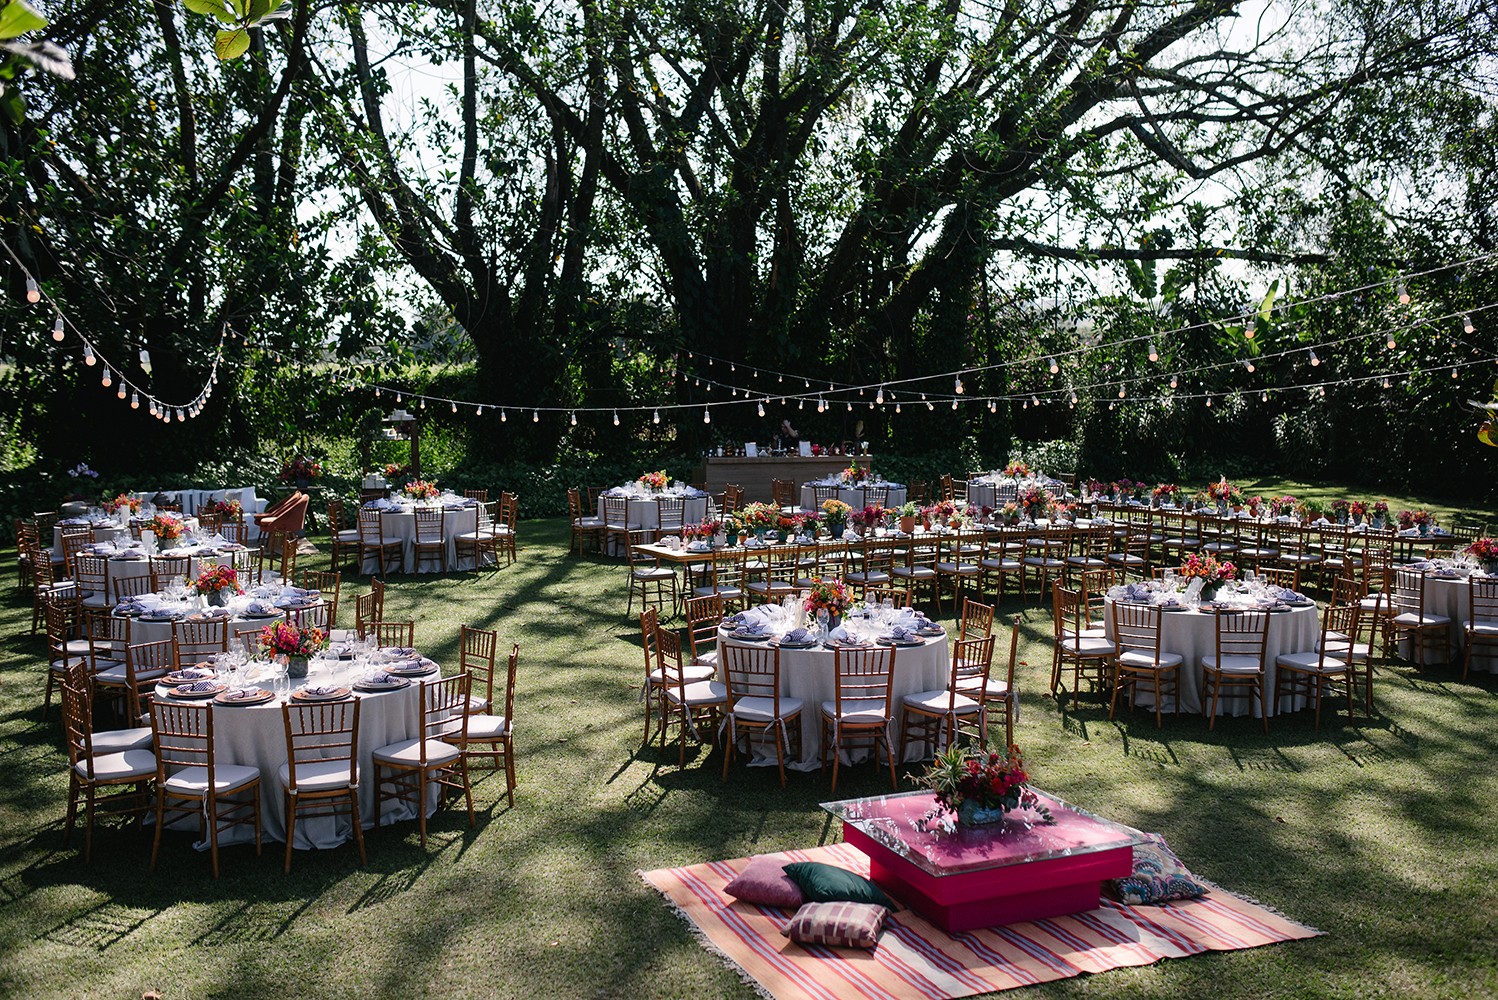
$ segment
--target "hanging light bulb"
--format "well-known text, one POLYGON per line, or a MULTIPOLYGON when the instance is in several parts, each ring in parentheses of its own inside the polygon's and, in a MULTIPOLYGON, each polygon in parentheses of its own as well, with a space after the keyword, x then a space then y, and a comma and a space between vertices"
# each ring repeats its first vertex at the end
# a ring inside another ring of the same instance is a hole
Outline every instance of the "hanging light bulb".
POLYGON ((709 409, 705 407, 704 412, 703 422, 707 424, 711 422, 710 413, 709 409))
POLYGON ((660 417, 658 409, 653 412, 652 424, 660 424, 660 417))
POLYGON ((901 411, 901 405, 897 400, 895 410, 896 414, 899 414, 901 411))
POLYGON ((1176 374, 1172 374, 1170 381, 1170 388, 1175 389, 1178 387, 1178 378, 1176 374))
POLYGON ((951 403, 951 407, 954 411, 958 409, 958 399, 954 398, 951 403))
POLYGON ((1150 361, 1153 362, 1158 361, 1159 357, 1155 343, 1150 340, 1149 347, 1149 352, 1148 356, 1150 361))
POLYGON ((881 385, 876 396, 876 403, 882 405, 884 402, 884 397, 883 388, 881 385))
POLYGON ((1109 409, 1112 412, 1115 408, 1115 403, 1111 401, 1110 400, 1109 409))
POLYGON ((538 409, 533 409, 533 423, 539 423, 539 413, 538 409))
POLYGON ((997 413, 997 405, 995 401, 991 399, 989 402, 988 407, 991 413, 997 413))
POLYGON ((758 405, 757 409, 758 413, 758 416, 763 417, 765 416, 764 402, 762 400, 758 405))
POLYGON ((846 410, 847 408, 847 412, 852 412, 853 406, 852 408, 851 400, 847 405, 846 410))
POLYGON ((26 298, 29 303, 37 303, 40 299, 40 292, 37 283, 34 278, 28 276, 26 280, 26 298))
POLYGON ((457 413, 457 407, 455 401, 451 406, 451 412, 455 414, 457 413))
POLYGON ((798 399, 798 410, 804 409, 804 405, 805 401, 804 399, 798 399))
POLYGON ((1265 392, 1261 392, 1261 402, 1268 402, 1269 397, 1267 391, 1263 391, 1265 392))
POLYGON ((1253 373, 1256 369, 1251 359, 1243 359, 1243 365, 1249 373, 1253 373))
POLYGON ((500 419, 502 423, 507 422, 507 412, 501 407, 500 414, 500 419))
POLYGON ((130 406, 133 409, 138 409, 140 404, 139 403, 138 393, 131 393, 130 406))
POLYGON ((1450 374, 1452 379, 1458 379, 1458 373, 1457 368, 1453 367, 1450 374))
POLYGON ((1394 334, 1391 330, 1387 336, 1386 345, 1388 350, 1393 350, 1397 347, 1394 334))
POLYGON ((1029 405, 1028 402, 1022 402, 1022 410, 1027 410, 1029 405))
POLYGON ((731 362, 731 372, 736 372, 736 364, 731 362))
POLYGON ((424 410, 426 407, 427 399, 423 396, 420 401, 420 409, 424 410))
POLYGON ((1325 385, 1321 385, 1319 393, 1321 397, 1326 397, 1326 389, 1325 385))
POLYGON ((64 319, 60 313, 55 319, 52 331, 52 339, 59 342, 63 340, 65 335, 64 330, 64 319))
POLYGON ((1048 368, 1051 374, 1055 374, 1059 372, 1059 366, 1054 357, 1048 357, 1048 368))
POLYGON ((818 401, 817 408, 817 412, 822 414, 825 410, 825 404, 823 398, 819 396, 818 401))
POLYGON ((395 400, 396 404, 401 404, 403 400, 401 393, 397 392, 395 400))
POLYGON ((1382 387, 1385 389, 1390 389, 1391 385, 1390 381, 1387 376, 1382 379, 1382 387))
POLYGON ((1463 329, 1465 333, 1469 334, 1473 333, 1475 328, 1469 315, 1463 315, 1463 329))
POLYGON ((620 420, 616 409, 613 413, 613 422, 614 426, 620 426, 620 420))
POLYGON ((176 411, 176 418, 179 423, 185 422, 185 416, 182 409, 178 408, 176 411))
POLYGON ((1406 305, 1410 303, 1411 298, 1404 284, 1401 280, 1397 285, 1397 293, 1399 304, 1406 305))
POLYGON ((125 383, 121 380, 117 393, 117 398, 122 400, 126 398, 127 394, 127 388, 125 383))
POLYGON ((483 412, 483 407, 484 406, 480 405, 476 407, 476 416, 481 416, 483 412))
POLYGON ((112 382, 112 374, 110 368, 106 365, 103 370, 101 381, 101 384, 106 387, 110 386, 112 382))
POLYGON ((1038 407, 1039 405, 1039 401, 1036 395, 1032 394, 1031 401, 1032 404, 1038 407))
POLYGON ((86 366, 95 366, 96 360, 92 346, 85 342, 84 349, 84 354, 83 358, 86 366))
POLYGON ((1313 348, 1309 352, 1309 356, 1310 364, 1314 367, 1319 366, 1320 361, 1313 348))
POLYGON ((1212 397, 1208 395, 1207 400, 1207 405, 1210 406, 1212 405, 1212 397))
POLYGON ((956 394, 962 394, 964 390, 963 384, 959 374, 955 379, 954 390, 956 394))
POLYGON ((1077 394, 1073 391, 1070 395, 1070 404, 1073 408, 1077 404, 1078 400, 1077 394))
POLYGON ((1250 319, 1247 324, 1244 335, 1246 339, 1252 340, 1255 337, 1256 329, 1254 321, 1250 319))
POLYGON ((570 426, 577 426, 577 419, 575 411, 570 414, 570 426))
POLYGON ((1125 398, 1126 390, 1124 386, 1120 385, 1118 392, 1118 398, 1125 398))
POLYGON ((784 377, 782 373, 778 378, 777 380, 779 383, 783 383, 784 379, 784 377))

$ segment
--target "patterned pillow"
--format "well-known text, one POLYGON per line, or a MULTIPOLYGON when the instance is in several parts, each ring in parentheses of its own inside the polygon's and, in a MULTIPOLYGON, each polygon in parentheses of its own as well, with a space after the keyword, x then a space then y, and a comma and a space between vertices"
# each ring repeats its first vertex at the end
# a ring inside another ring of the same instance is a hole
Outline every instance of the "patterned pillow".
POLYGON ((745 903, 790 909, 800 908, 805 901, 801 888, 784 873, 785 860, 764 856, 756 856, 751 859, 742 872, 724 887, 724 892, 745 903))
POLYGON ((871 949, 875 947, 888 909, 878 904, 840 901, 836 902, 808 902, 801 907, 782 931, 783 935, 798 943, 871 949))
POLYGON ((1129 877, 1105 881, 1103 887, 1107 895, 1127 905, 1146 905, 1163 903, 1173 900, 1198 898, 1208 893, 1208 888, 1197 882, 1170 849, 1162 835, 1155 833, 1145 833, 1150 842, 1133 847, 1133 873, 1129 877))

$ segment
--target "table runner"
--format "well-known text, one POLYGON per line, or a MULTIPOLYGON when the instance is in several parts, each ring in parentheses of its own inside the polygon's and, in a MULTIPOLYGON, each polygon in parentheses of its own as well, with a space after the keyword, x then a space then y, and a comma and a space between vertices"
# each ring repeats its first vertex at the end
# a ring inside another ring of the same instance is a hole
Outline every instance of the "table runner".
MULTIPOLYGON (((885 1000, 942 1000, 1040 983, 1214 951, 1234 950, 1317 936, 1321 933, 1219 888, 1201 900, 1180 901, 1158 906, 1131 907, 1105 900, 1097 911, 949 935, 910 909, 889 915, 877 948, 872 951, 796 945, 780 934, 793 912, 739 903, 720 891, 749 861, 740 859, 639 873, 647 884, 659 890, 691 925, 705 947, 727 960, 764 995, 779 1000, 834 1000, 875 997, 885 1000)), ((820 861, 868 875, 868 857, 848 844, 838 844, 775 855, 799 861, 820 861)))

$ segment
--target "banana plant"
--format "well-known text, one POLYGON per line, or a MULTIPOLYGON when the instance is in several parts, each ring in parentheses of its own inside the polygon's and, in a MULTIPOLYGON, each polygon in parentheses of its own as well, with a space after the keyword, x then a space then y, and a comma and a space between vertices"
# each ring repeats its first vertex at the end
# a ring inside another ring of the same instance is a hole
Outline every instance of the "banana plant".
POLYGON ((215 33, 214 52, 221 61, 236 59, 248 49, 250 42, 249 30, 269 21, 290 18, 292 8, 282 0, 182 0, 190 12, 214 17, 224 26, 215 33))
POLYGON ((14 81, 27 64, 64 79, 73 80, 75 75, 67 50, 55 43, 43 40, 31 42, 17 41, 21 36, 48 26, 48 20, 24 0, 6 0, 0 7, 0 48, 5 54, 0 63, 0 107, 13 123, 18 124, 24 119, 25 104, 20 90, 14 81))

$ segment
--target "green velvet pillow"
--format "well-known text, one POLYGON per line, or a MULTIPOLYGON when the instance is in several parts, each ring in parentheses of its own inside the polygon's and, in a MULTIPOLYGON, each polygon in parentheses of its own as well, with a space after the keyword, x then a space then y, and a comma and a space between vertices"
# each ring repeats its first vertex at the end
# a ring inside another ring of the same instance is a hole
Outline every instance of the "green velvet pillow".
POLYGON ((815 862, 799 862, 785 865, 783 870, 786 876, 797 884, 808 902, 847 902, 877 904, 892 910, 898 909, 897 905, 873 882, 853 872, 831 865, 815 862))

